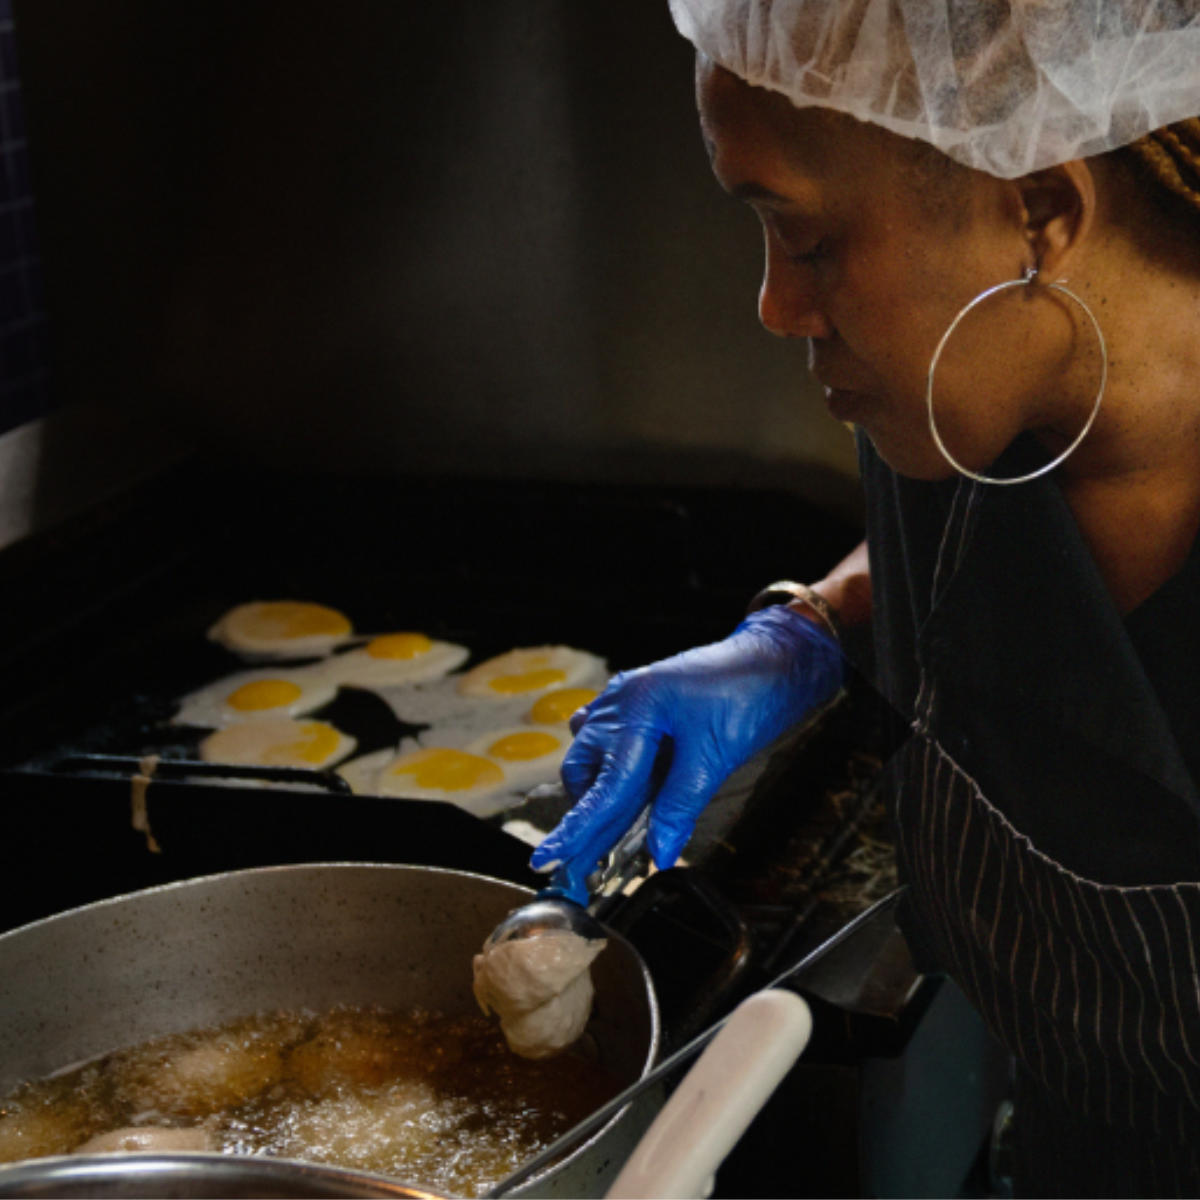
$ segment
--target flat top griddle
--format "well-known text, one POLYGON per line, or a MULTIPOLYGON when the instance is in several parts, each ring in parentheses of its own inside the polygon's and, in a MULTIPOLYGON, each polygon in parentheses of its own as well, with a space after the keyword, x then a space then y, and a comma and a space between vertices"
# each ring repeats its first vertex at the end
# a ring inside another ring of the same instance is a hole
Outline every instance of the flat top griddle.
MULTIPOLYGON (((537 887, 524 842, 449 805, 350 795, 333 772, 263 772, 272 783, 188 768, 198 734, 163 725, 178 697, 243 665, 204 636, 211 623, 236 604, 255 599, 311 599, 340 608, 362 632, 414 629, 471 647, 475 661, 517 646, 562 642, 598 653, 619 671, 725 635, 740 619, 747 599, 774 577, 812 578, 856 543, 858 532, 788 495, 452 480, 364 480, 217 469, 199 461, 82 517, 52 535, 0 554, 0 579, 15 618, 0 633, 0 784, 9 800, 0 866, 42 863, 37 884, 7 891, 5 926, 97 898, 176 878, 273 862, 349 860, 400 861, 459 867, 537 887), (161 760, 142 796, 157 854, 134 822, 135 779, 147 754, 161 760)), ((738 777, 706 818, 689 858, 737 915, 715 917, 691 894, 662 897, 669 944, 682 926, 701 944, 699 975, 730 953, 730 940, 747 939, 755 960, 793 951, 821 905, 822 880, 845 857, 870 808, 871 769, 878 767, 875 721, 855 698, 791 748, 738 777)), ((373 694, 345 688, 336 701, 338 723, 360 739, 360 753, 397 738, 396 720, 373 694)), ((675 1005, 699 1018, 695 985, 674 970, 663 972, 666 993, 681 979, 675 1005)))
POLYGON ((769 577, 814 574, 854 544, 857 533, 791 496, 499 482, 362 480, 256 471, 243 474, 197 462, 80 517, 69 525, 0 553, 0 578, 8 615, 0 636, 0 764, 12 764, 79 745, 110 752, 135 751, 130 731, 155 724, 176 697, 237 666, 228 654, 205 640, 202 633, 223 611, 249 599, 309 598, 341 609, 365 632, 413 627, 470 646, 479 658, 521 645, 561 642, 595 651, 620 670, 728 633, 747 600, 769 577))

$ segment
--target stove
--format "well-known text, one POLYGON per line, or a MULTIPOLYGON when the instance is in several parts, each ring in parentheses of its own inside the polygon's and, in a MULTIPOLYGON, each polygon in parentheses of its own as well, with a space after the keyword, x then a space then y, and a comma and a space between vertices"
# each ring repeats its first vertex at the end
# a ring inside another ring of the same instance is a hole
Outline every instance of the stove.
MULTIPOLYGON (((483 821, 447 804, 353 795, 334 772, 196 768, 194 746, 164 723, 178 697, 238 666, 204 637, 211 622, 237 603, 266 598, 313 599, 346 611, 363 630, 410 628, 469 646, 477 659, 521 645, 564 643, 596 652, 618 671, 724 636, 738 622, 748 599, 770 578, 812 578, 856 544, 858 531, 788 494, 453 480, 354 479, 246 470, 194 460, 0 556, 0 579, 11 615, 0 638, 0 773, 8 825, 0 856, 6 882, 0 923, 6 928, 99 898, 181 878, 251 866, 302 861, 392 861, 461 868, 535 887, 526 844, 505 830, 507 815, 483 821)), ((843 696, 804 729, 733 776, 702 820, 682 867, 651 875, 612 918, 643 953, 660 994, 668 1045, 681 1044, 895 886, 895 864, 879 790, 880 770, 904 731, 868 685, 854 677, 843 696)), ((805 1057, 720 1173, 717 1195, 888 1194, 878 1178, 901 1177, 871 1147, 898 1137, 874 1063, 902 1063, 946 991, 917 973, 891 923, 804 983, 819 1031, 805 1057), (781 1123, 801 1122, 812 1136, 808 1185, 777 1161, 781 1123)), ((368 693, 339 694, 337 723, 359 737, 361 751, 395 742, 396 718, 368 693)), ((953 1174, 969 1167, 981 1137, 977 1122, 959 1133, 953 1174)))

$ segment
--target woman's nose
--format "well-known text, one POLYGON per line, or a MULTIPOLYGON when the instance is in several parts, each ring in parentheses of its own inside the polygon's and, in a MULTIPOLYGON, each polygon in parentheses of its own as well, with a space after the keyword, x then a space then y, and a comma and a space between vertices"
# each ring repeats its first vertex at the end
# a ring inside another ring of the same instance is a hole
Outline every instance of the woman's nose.
POLYGON ((822 338, 831 336, 832 326, 818 305, 810 267, 792 262, 768 241, 763 279, 760 289, 758 307, 760 323, 775 336, 791 338, 822 338))

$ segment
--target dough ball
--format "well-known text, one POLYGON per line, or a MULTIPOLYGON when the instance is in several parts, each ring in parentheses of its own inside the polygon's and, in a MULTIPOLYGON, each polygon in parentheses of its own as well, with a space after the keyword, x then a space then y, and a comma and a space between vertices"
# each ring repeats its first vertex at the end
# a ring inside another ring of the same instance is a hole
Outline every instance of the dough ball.
POLYGON ((379 1087, 391 1080, 405 1067, 408 1057, 402 1044, 390 1031, 382 1018, 364 1019, 361 1013, 354 1016, 335 1010, 322 1017, 313 1035, 293 1048, 286 1058, 287 1075, 312 1096, 321 1096, 345 1087, 379 1087))
POLYGON ((495 1011, 510 1048, 515 1053, 531 1058, 548 1057, 566 1048, 582 1034, 590 1014, 594 992, 589 966, 607 943, 602 939, 591 941, 564 930, 549 930, 527 938, 518 938, 487 947, 473 959, 475 996, 483 1012, 495 1011))
POLYGON ((179 1152, 211 1152, 217 1149, 216 1140, 208 1130, 200 1127, 174 1128, 162 1126, 123 1127, 91 1138, 75 1148, 72 1153, 80 1155, 131 1152, 170 1153, 179 1152))
POLYGON ((571 981, 563 991, 545 1003, 527 1012, 506 1014, 501 1020, 501 1027, 510 1049, 516 1054, 533 1059, 545 1058, 558 1054, 573 1044, 583 1033, 590 1016, 594 992, 590 973, 585 972, 571 981))
POLYGON ((6 1102, 0 1114, 0 1162, 17 1162, 25 1159, 68 1153, 86 1131, 83 1111, 71 1104, 40 1105, 24 1107, 6 1102))
POLYGON ((136 1061, 129 1085, 130 1098, 141 1114, 150 1119, 157 1115, 178 1118, 197 1118, 247 1102, 279 1081, 283 1073, 281 1056, 277 1049, 255 1038, 218 1034, 204 1039, 186 1048, 160 1052, 146 1060, 136 1061))
POLYGON ((406 1081, 376 1095, 343 1093, 327 1096, 300 1108, 288 1123, 287 1135, 280 1143, 279 1153, 286 1157, 299 1156, 309 1160, 333 1162, 354 1168, 370 1169, 384 1151, 391 1155, 418 1158, 429 1148, 431 1133, 426 1127, 428 1116, 437 1106, 437 1098, 432 1088, 418 1081, 406 1081))

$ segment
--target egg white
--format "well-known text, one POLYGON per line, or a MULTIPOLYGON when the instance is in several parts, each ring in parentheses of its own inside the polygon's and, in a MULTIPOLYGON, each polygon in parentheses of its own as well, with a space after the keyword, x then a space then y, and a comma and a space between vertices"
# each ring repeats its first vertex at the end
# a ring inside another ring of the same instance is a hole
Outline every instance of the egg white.
POLYGON ((539 846, 546 836, 546 832, 524 819, 509 819, 504 822, 502 826, 503 831, 533 847, 539 846))
POLYGON ((457 750, 461 748, 438 746, 423 746, 405 750, 389 759, 380 769, 374 783, 374 794, 405 799, 419 799, 438 800, 453 804, 479 817, 486 817, 512 806, 514 802, 513 785, 508 778, 503 765, 494 760, 484 759, 494 770, 494 777, 467 788, 450 789, 421 785, 409 774, 396 774, 395 770, 400 764, 428 751, 457 750))
POLYGON ((507 700, 519 695, 530 699, 543 692, 565 687, 579 686, 606 674, 606 663, 594 654, 563 645, 517 648, 482 662, 463 674, 458 681, 459 694, 493 700, 507 700), (524 676, 535 677, 540 674, 546 674, 545 682, 538 685, 516 683, 524 676), (521 690, 510 690, 517 685, 521 690))
MULTIPOLYGON (((537 647, 509 652, 478 665, 475 684, 462 685, 472 672, 407 684, 375 688, 401 721, 424 727, 415 739, 420 748, 443 747, 481 754, 503 735, 543 729, 560 740, 552 752, 525 762, 496 762, 505 774, 502 783, 458 793, 418 788, 410 777, 385 778, 385 769, 396 757, 388 750, 358 757, 337 768, 356 793, 445 800, 485 817, 519 804, 530 787, 554 780, 571 738, 564 718, 551 723, 534 721, 533 705, 540 697, 566 688, 586 687, 598 692, 608 679, 607 664, 595 654, 567 647, 537 647), (562 672, 544 687, 509 695, 478 683, 499 674, 516 673, 528 668, 533 657, 535 669, 548 668, 562 672)), ((408 741, 399 750, 412 749, 408 741)))
POLYGON ((268 718, 259 720, 237 722, 216 730, 199 744, 199 754, 203 761, 237 765, 298 767, 317 770, 328 767, 348 757, 356 747, 356 739, 324 722, 306 722, 285 718, 268 718), (298 749, 309 739, 309 725, 319 726, 323 739, 330 742, 329 749, 318 758, 307 756, 298 749))
POLYGON ((349 785, 353 793, 361 795, 378 795, 377 784, 380 772, 396 756, 396 750, 389 748, 362 755, 344 762, 336 768, 337 772, 349 785))
POLYGON ((510 790, 522 792, 540 783, 550 782, 556 778, 563 759, 572 740, 568 731, 560 727, 523 724, 492 730, 465 745, 463 750, 495 760, 503 769, 510 790), (503 739, 513 738, 528 739, 531 735, 554 744, 536 757, 515 758, 502 754, 503 739))
POLYGON ((489 704, 485 712, 475 714, 475 721, 447 728, 426 730, 416 739, 405 739, 398 750, 382 750, 352 759, 336 768, 355 793, 409 799, 434 799, 456 804, 477 816, 488 817, 522 803, 530 787, 555 780, 571 739, 564 727, 512 724, 499 728, 487 728, 484 718, 496 715, 489 704), (385 770, 401 757, 418 750, 438 748, 458 749, 489 759, 502 771, 502 779, 494 783, 456 791, 420 787, 410 776, 389 777, 385 770), (537 758, 520 761, 497 759, 486 754, 486 750, 508 734, 526 734, 540 731, 554 737, 557 743, 553 750, 537 758))
POLYGON ((607 663, 594 654, 565 647, 550 647, 512 651, 482 663, 467 672, 402 688, 377 689, 401 721, 417 725, 430 725, 439 732, 457 737, 482 735, 491 728, 524 720, 531 707, 540 697, 567 687, 602 688, 608 677, 607 663), (555 656, 557 662, 567 664, 561 668, 567 682, 556 682, 535 691, 506 695, 486 686, 487 678, 513 671, 514 662, 518 671, 529 653, 540 655, 546 650, 567 651, 555 656))
POLYGON ((249 661, 323 656, 353 637, 353 627, 348 617, 334 609, 307 601, 254 601, 236 606, 221 616, 208 630, 207 637, 249 661), (331 627, 331 631, 288 636, 286 616, 288 610, 310 610, 331 627))
POLYGON ((400 720, 409 724, 439 726, 464 720, 470 722, 479 711, 485 708, 492 714, 474 725, 474 732, 481 733, 499 721, 517 720, 521 711, 528 706, 528 698, 521 698, 521 702, 489 702, 461 694, 458 689, 459 675, 450 675, 441 679, 391 687, 378 687, 374 689, 386 702, 400 720))
POLYGON ((209 728, 217 728, 236 722, 283 717, 295 717, 315 711, 334 698, 338 685, 312 669, 303 668, 287 670, 262 669, 237 673, 215 681, 185 696, 180 702, 179 710, 172 719, 174 723, 209 728), (229 697, 245 686, 269 680, 285 681, 299 688, 298 695, 284 703, 269 708, 239 709, 228 704, 229 697))
POLYGON ((406 658, 377 657, 371 650, 378 638, 372 638, 364 645, 332 655, 321 664, 322 674, 339 683, 375 689, 393 686, 409 685, 442 678, 462 665, 471 653, 465 646, 431 639, 429 647, 406 658))

